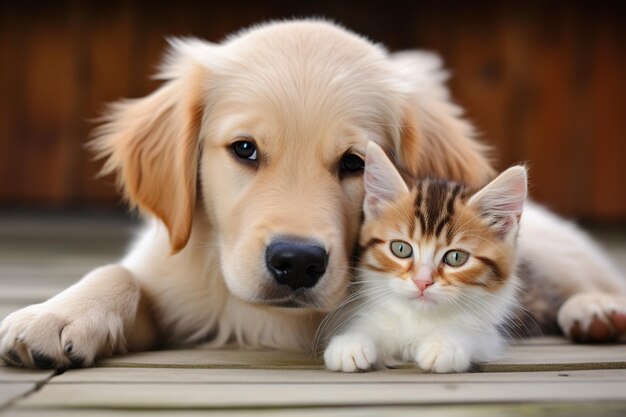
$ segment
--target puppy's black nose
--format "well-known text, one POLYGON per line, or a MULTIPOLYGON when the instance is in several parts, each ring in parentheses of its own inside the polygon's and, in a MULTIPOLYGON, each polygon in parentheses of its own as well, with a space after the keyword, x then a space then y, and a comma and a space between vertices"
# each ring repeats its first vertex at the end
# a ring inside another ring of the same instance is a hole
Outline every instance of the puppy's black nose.
POLYGON ((287 285, 293 289, 313 287, 324 273, 326 269, 328 260, 328 255, 325 249, 318 244, 312 241, 295 237, 280 237, 269 244, 266 250, 266 262, 267 268, 279 284, 283 285, 287 285))

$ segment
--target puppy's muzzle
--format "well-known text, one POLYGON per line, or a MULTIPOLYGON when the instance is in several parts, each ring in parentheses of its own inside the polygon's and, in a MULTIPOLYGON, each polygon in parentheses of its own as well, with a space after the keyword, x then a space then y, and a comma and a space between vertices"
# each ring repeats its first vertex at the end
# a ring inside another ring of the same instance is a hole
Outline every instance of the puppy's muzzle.
POLYGON ((294 236, 285 236, 275 239, 267 246, 266 253, 266 267, 278 284, 288 286, 294 290, 301 288, 310 288, 314 286, 325 273, 328 262, 328 254, 324 247, 314 241, 294 236))

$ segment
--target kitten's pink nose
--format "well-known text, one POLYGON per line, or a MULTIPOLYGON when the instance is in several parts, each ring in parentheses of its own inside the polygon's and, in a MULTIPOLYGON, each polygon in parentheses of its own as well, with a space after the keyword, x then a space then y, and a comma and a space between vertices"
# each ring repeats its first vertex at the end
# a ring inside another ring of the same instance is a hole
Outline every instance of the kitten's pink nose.
POLYGON ((432 279, 426 281, 422 280, 414 280, 415 285, 418 287, 421 293, 424 293, 427 288, 433 284, 433 283, 432 279))
POLYGON ((417 274, 413 277, 413 281, 422 294, 427 288, 427 287, 433 284, 433 280, 432 277, 433 273, 433 269, 430 265, 426 264, 419 264, 417 274))

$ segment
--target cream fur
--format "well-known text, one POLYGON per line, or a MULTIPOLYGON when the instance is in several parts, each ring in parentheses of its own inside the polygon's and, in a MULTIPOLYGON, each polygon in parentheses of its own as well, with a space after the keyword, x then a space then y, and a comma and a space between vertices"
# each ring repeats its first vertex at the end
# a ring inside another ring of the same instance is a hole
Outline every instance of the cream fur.
MULTIPOLYGON (((97 269, 75 285, 47 302, 18 311, 5 319, 0 328, 0 356, 17 365, 66 367, 73 359, 77 366, 89 366, 97 357, 156 346, 211 341, 217 347, 230 342, 238 346, 309 350, 315 329, 322 316, 339 302, 346 290, 350 256, 358 235, 363 189, 361 178, 337 178, 336 163, 346 151, 363 156, 368 141, 380 143, 404 174, 443 176, 480 186, 494 175, 482 147, 473 137, 471 125, 460 118, 460 109, 450 102, 439 62, 433 56, 415 52, 394 54, 342 28, 326 22, 305 20, 264 24, 239 33, 219 45, 195 39, 174 40, 159 75, 165 84, 151 95, 114 105, 97 131, 93 147, 106 161, 105 171, 117 173, 125 198, 147 217, 147 226, 120 265, 97 269), (263 265, 264 246, 277 234, 298 234, 322 241, 331 254, 327 272, 316 287, 297 297, 274 285, 263 265), (263 156, 256 171, 243 166, 232 156, 228 145, 239 137, 253 136, 263 156), (272 308, 270 303, 299 302, 300 309, 272 308), (73 343, 70 353, 59 341, 73 343)), ((545 267, 567 272, 554 275, 571 291, 624 287, 603 257, 594 247, 586 268, 599 273, 585 279, 552 259, 545 267)), ((529 252, 535 245, 533 230, 546 222, 572 246, 589 247, 584 238, 550 215, 537 210, 522 238, 529 252)))

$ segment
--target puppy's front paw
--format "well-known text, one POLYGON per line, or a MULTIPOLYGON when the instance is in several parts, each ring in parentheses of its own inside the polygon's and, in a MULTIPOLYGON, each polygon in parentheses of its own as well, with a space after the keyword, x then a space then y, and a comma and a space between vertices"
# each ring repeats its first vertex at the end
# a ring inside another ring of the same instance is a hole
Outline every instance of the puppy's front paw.
POLYGON ((324 354, 324 358, 326 366, 329 370, 347 372, 365 371, 370 370, 376 366, 377 358, 377 351, 374 342, 369 338, 365 336, 356 334, 344 334, 342 335, 334 336, 331 341, 324 354))
POLYGON ((109 356, 113 353, 122 353, 125 349, 124 328, 135 316, 139 298, 139 288, 133 281, 129 272, 120 266, 109 266, 97 269, 87 276, 79 283, 46 302, 30 306, 12 313, 2 321, 0 328, 0 357, 9 365, 33 368, 48 368, 65 369, 71 367, 91 366, 97 358, 109 356))
POLYGON ((455 344, 440 337, 436 337, 425 341, 418 346, 415 360, 418 366, 424 370, 439 373, 464 372, 468 370, 471 364, 469 355, 463 348, 455 344))
POLYGON ((561 307, 558 314, 558 322, 565 335, 577 342, 610 342, 626 336, 626 298, 603 293, 585 293, 572 296, 561 307))
POLYGON ((45 303, 31 306, 15 312, 4 319, 0 328, 0 357, 9 365, 32 368, 48 368, 65 369, 71 367, 90 366, 97 357, 105 356, 118 349, 123 341, 123 327, 122 320, 114 315, 86 307, 82 309, 70 308, 58 308, 45 303))

